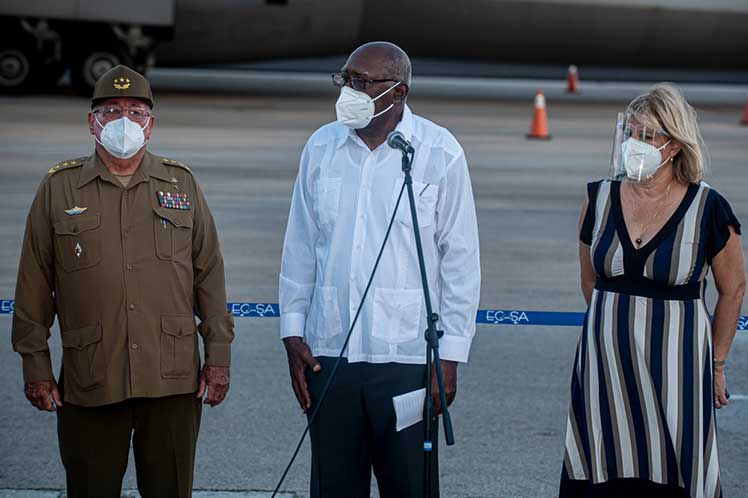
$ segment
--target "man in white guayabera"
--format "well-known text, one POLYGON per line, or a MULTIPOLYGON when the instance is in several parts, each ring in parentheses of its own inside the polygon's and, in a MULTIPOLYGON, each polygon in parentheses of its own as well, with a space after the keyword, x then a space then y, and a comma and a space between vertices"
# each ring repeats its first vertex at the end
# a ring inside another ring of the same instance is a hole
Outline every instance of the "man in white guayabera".
MULTIPOLYGON (((355 49, 332 82, 341 90, 336 105, 337 121, 323 126, 311 136, 302 153, 285 237, 280 278, 281 335, 287 352, 292 386, 302 410, 310 416, 344 344, 376 260, 403 183, 400 152, 386 145, 387 134, 398 130, 415 149, 412 173, 417 212, 434 312, 441 316, 437 327, 445 332, 439 342, 448 404, 456 397, 457 363, 467 361, 474 332, 480 285, 479 240, 472 189, 464 152, 454 137, 445 129, 412 113, 406 104, 412 69, 407 54, 392 43, 372 42, 355 49)), ((422 496, 424 475, 422 403, 426 377, 426 314, 408 198, 404 195, 397 209, 391 233, 338 371, 310 431, 312 447, 311 497, 369 497, 372 467, 382 498, 422 496)), ((433 387, 436 412, 440 413, 438 388, 433 387)), ((438 477, 434 452, 432 476, 438 477)), ((433 483, 433 496, 438 496, 438 483, 433 483)))

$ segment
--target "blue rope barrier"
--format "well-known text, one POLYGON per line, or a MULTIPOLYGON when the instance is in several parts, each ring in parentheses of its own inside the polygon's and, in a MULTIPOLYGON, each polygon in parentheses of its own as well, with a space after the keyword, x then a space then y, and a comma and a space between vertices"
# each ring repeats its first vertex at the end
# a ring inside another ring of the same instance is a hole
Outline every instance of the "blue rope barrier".
MULTIPOLYGON (((528 326, 549 326, 556 327, 560 326, 581 327, 584 321, 585 313, 577 312, 542 311, 480 309, 476 317, 477 324, 528 326)), ((276 318, 280 317, 279 304, 273 303, 229 302, 228 309, 234 317, 240 318, 244 317, 261 318, 276 318)), ((0 315, 13 313, 14 300, 0 300, 0 315)), ((748 316, 740 316, 737 329, 742 332, 748 330, 748 316)))

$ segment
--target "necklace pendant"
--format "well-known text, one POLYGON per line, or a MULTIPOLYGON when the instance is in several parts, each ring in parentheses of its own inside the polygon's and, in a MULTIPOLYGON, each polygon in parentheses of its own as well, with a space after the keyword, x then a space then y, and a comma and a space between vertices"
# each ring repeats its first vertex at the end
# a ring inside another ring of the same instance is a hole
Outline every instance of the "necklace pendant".
POLYGON ((642 243, 642 239, 641 238, 637 238, 636 241, 635 241, 638 246, 641 246, 642 243))

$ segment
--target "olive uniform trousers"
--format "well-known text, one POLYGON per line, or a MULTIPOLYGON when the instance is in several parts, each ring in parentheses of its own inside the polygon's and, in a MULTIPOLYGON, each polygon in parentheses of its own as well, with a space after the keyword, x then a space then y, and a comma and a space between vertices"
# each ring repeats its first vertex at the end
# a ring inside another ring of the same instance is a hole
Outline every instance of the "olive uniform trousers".
POLYGON ((192 490, 196 444, 200 425, 202 405, 195 393, 155 398, 134 398, 115 404, 97 407, 83 407, 65 403, 57 409, 59 443, 62 460, 66 471, 67 493, 68 498, 120 498, 123 478, 127 467, 131 440, 135 459, 138 490, 142 498, 190 498, 192 490))

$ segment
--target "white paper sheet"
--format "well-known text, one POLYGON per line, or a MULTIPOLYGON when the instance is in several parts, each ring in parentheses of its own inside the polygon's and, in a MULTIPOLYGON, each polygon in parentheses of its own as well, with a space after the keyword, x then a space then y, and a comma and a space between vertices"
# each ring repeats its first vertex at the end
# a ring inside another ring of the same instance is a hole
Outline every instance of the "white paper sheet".
POLYGON ((396 431, 398 432, 415 424, 423 420, 423 413, 426 391, 425 387, 421 389, 393 397, 393 403, 396 415, 396 431))

